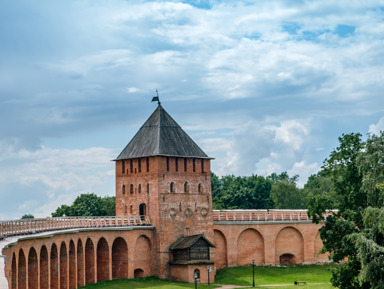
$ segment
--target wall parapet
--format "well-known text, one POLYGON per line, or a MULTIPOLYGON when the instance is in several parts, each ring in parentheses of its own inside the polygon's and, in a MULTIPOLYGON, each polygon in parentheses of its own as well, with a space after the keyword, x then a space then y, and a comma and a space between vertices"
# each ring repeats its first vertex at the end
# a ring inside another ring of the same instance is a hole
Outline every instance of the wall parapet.
MULTIPOLYGON (((213 210, 213 222, 221 221, 230 222, 253 221, 271 222, 292 221, 310 221, 311 219, 308 215, 306 210, 284 210, 273 209, 269 210, 213 210)), ((331 210, 326 212, 325 217, 331 214, 331 210)))
POLYGON ((3 221, 0 222, 0 239, 11 236, 29 234, 33 234, 41 232, 56 230, 61 230, 75 228, 86 228, 109 227, 134 226, 149 226, 151 223, 149 216, 133 215, 126 216, 118 217, 113 216, 107 217, 60 217, 36 219, 26 219, 3 221))

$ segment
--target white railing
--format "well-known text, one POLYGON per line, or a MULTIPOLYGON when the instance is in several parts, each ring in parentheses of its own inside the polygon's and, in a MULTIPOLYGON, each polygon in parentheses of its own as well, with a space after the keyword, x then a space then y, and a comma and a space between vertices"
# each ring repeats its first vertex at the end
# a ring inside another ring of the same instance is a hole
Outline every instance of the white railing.
MULTIPOLYGON (((306 221, 310 220, 307 214, 307 210, 281 210, 274 209, 270 210, 213 210, 213 220, 216 221, 268 221, 272 222, 277 221, 306 221)), ((331 213, 327 211, 326 216, 331 213)))
POLYGON ((0 221, 0 239, 10 236, 27 234, 31 234, 55 230, 60 230, 76 228, 87 228, 110 227, 133 226, 143 226, 152 225, 149 216, 131 215, 132 216, 116 217, 62 217, 38 219, 25 219, 5 221, 0 221))

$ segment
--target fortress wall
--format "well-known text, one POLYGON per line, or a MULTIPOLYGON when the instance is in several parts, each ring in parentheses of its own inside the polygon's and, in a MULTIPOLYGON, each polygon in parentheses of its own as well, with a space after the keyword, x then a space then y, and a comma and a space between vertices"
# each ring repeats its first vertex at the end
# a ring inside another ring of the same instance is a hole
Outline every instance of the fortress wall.
POLYGON ((10 289, 23 288, 33 289, 42 288, 75 288, 100 281, 118 278, 129 278, 149 276, 154 274, 156 263, 156 249, 154 245, 154 227, 140 228, 99 229, 64 232, 58 232, 37 237, 33 236, 20 238, 17 242, 9 245, 3 249, 3 253, 6 257, 5 274, 10 289))
POLYGON ((238 222, 230 221, 228 222, 214 222, 214 236, 216 268, 252 264, 252 260, 255 260, 255 264, 270 264, 272 265, 284 263, 311 263, 319 261, 324 261, 328 259, 326 255, 317 256, 317 252, 321 249, 322 245, 318 230, 323 225, 319 224, 314 224, 309 221, 281 222, 238 222))
MULTIPOLYGON (((61 288, 75 288, 100 281, 121 278, 134 278, 155 275, 161 277, 162 273, 157 248, 156 232, 153 227, 132 227, 130 228, 105 228, 85 229, 47 233, 43 236, 30 236, 21 238, 16 242, 3 249, 3 253, 6 257, 5 272, 9 288, 16 289, 26 288, 30 289, 61 288)), ((328 260, 326 255, 316 256, 322 245, 318 230, 321 226, 308 221, 282 222, 257 222, 215 221, 213 226, 214 232, 214 264, 211 278, 213 282, 216 269, 224 267, 251 264, 253 259, 259 264, 309 263, 328 260)), ((206 266, 189 265, 188 278, 192 280, 193 270, 199 269, 201 273, 201 282, 207 282, 206 266)), ((185 280, 185 270, 179 271, 176 265, 169 274, 176 279, 185 280)))

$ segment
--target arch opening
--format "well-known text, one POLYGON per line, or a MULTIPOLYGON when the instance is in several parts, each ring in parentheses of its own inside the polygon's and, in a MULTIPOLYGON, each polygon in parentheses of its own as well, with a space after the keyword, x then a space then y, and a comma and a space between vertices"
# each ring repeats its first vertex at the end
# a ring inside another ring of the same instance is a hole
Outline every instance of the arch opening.
POLYGON ((95 283, 95 270, 94 251, 94 246, 92 240, 88 238, 85 245, 85 276, 86 284, 95 283))
POLYGON ((76 265, 75 246, 73 240, 71 240, 69 246, 69 289, 74 289, 77 287, 76 280, 76 265))
POLYGON ((11 279, 11 287, 12 289, 16 289, 17 283, 17 276, 16 261, 16 257, 14 252, 13 255, 12 260, 11 279))
POLYGON ((128 278, 128 251, 127 244, 123 238, 119 237, 114 240, 112 247, 112 278, 115 279, 128 278))
POLYGON ((47 289, 49 288, 48 275, 49 277, 48 258, 48 252, 46 246, 43 245, 40 252, 40 289, 47 289))
POLYGON ((67 248, 65 243, 64 240, 61 244, 60 251, 60 288, 67 288, 67 273, 68 275, 67 268, 68 257, 67 254, 67 248))
POLYGON ((22 249, 20 249, 19 254, 18 273, 17 280, 18 285, 18 289, 26 289, 26 261, 24 253, 22 249))
POLYGON ((297 263, 295 261, 295 256, 291 254, 284 254, 279 257, 280 264, 284 265, 285 264, 293 264, 297 263))
POLYGON ((81 239, 79 239, 77 243, 77 287, 80 287, 85 285, 84 278, 84 262, 83 245, 81 239))
POLYGON ((135 278, 140 278, 144 277, 144 271, 140 268, 136 269, 134 271, 134 278, 137 279, 135 278))
POLYGON ((200 270, 199 269, 195 269, 194 272, 194 280, 197 280, 198 283, 200 280, 200 270))
POLYGON ((53 244, 51 248, 50 261, 50 288, 53 289, 57 289, 58 287, 58 278, 59 274, 58 269, 58 255, 57 248, 56 244, 53 244))
POLYGON ((28 259, 28 289, 37 289, 38 287, 38 273, 37 275, 38 269, 38 263, 36 250, 32 247, 33 248, 30 248, 28 259))
POLYGON ((104 281, 109 280, 109 247, 107 242, 105 238, 100 238, 100 239, 97 246, 97 281, 104 281))

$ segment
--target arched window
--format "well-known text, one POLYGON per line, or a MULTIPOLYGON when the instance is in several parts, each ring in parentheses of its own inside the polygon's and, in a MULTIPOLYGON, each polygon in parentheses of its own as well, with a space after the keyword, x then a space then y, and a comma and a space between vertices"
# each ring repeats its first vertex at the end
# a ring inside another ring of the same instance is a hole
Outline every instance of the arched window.
POLYGON ((189 193, 189 184, 190 183, 186 182, 184 184, 184 193, 189 193))
POLYGON ((140 195, 141 191, 141 184, 139 184, 138 187, 138 192, 140 195))
POLYGON ((201 193, 199 194, 203 193, 203 187, 202 183, 199 183, 198 186, 198 193, 201 193))
POLYGON ((146 215, 146 205, 147 204, 143 203, 139 205, 139 214, 142 220, 144 220, 144 216, 146 215))
POLYGON ((133 194, 133 184, 131 184, 130 187, 130 193, 133 194))
POLYGON ((131 204, 130 207, 130 214, 133 214, 133 208, 131 204))
POLYGON ((149 183, 147 183, 147 194, 149 194, 149 183))
POLYGON ((175 192, 175 184, 176 183, 172 182, 170 184, 170 192, 173 193, 175 192))
POLYGON ((127 214, 127 206, 125 205, 124 209, 124 213, 127 214))
POLYGON ((125 195, 125 185, 122 185, 122 194, 125 195))

